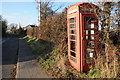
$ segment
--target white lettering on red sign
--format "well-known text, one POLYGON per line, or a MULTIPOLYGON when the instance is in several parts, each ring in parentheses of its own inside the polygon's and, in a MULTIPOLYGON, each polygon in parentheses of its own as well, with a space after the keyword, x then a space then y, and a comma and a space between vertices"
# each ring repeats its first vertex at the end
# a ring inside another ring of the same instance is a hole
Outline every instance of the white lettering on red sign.
POLYGON ((95 12, 95 10, 91 8, 87 8, 83 7, 82 9, 81 7, 81 11, 93 12, 95 12))
POLYGON ((76 9, 69 11, 68 14, 71 14, 77 12, 77 9, 76 9))

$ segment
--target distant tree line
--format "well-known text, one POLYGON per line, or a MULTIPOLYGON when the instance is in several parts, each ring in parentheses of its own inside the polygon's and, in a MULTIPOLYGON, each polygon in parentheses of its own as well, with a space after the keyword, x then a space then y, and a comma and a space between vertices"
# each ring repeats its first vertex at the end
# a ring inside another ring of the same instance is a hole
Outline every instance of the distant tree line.
POLYGON ((17 29, 18 26, 16 26, 18 25, 13 23, 9 25, 10 29, 10 31, 8 32, 7 31, 8 26, 7 21, 8 20, 3 19, 1 15, 0 16, 0 24, 2 31, 1 29, 2 33, 2 37, 6 35, 8 33, 15 34, 20 35, 26 35, 26 30, 24 30, 19 24, 19 28, 17 29))
POLYGON ((22 36, 26 35, 26 30, 23 29, 19 23, 19 26, 16 24, 12 24, 14 23, 10 24, 11 29, 10 30, 12 34, 22 35, 22 36), (18 26, 20 28, 17 29, 18 26))

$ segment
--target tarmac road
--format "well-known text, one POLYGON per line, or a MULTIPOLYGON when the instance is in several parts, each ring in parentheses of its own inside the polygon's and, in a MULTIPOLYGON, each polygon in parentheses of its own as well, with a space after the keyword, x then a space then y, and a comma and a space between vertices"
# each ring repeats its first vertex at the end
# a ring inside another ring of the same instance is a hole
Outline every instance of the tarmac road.
POLYGON ((44 70, 43 69, 37 61, 37 59, 36 61, 37 56, 33 55, 31 51, 30 50, 28 45, 24 39, 20 39, 18 36, 14 35, 8 35, 10 36, 6 36, 8 37, 3 39, 5 40, 2 41, 2 78, 51 78, 51 76, 44 70))
POLYGON ((18 36, 14 35, 7 35, 7 37, 3 38, 2 45, 2 78, 14 78, 14 74, 13 76, 14 72, 13 73, 15 66, 17 62, 18 48, 19 50, 18 46, 19 48, 19 43, 18 45, 19 41, 18 36))

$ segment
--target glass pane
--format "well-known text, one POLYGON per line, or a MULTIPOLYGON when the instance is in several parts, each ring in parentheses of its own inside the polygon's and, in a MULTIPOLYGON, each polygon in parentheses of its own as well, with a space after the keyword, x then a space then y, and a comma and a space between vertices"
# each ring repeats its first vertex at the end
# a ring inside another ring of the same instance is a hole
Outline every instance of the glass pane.
POLYGON ((87 29, 85 34, 88 34, 88 30, 87 29))
POLYGON ((86 40, 94 40, 94 36, 93 35, 89 36, 91 35, 87 36, 86 34, 86 40))
POLYGON ((86 41, 86 46, 90 46, 88 47, 94 48, 94 41, 88 41, 87 43, 86 41))
POLYGON ((88 48, 86 49, 87 53, 95 52, 94 51, 94 49, 90 48, 88 48))
POLYGON ((94 54, 92 51, 90 54, 89 52, 89 57, 93 58, 94 54))
POLYGON ((91 27, 90 23, 85 23, 85 28, 91 28, 91 27))
POLYGON ((95 34, 95 31, 93 30, 85 30, 85 33, 86 35, 91 34, 95 34))
POLYGON ((70 39, 75 40, 75 36, 73 34, 72 36, 71 34, 70 39))
POLYGON ((73 60, 71 61, 76 62, 76 59, 70 56, 70 60, 73 60))
POLYGON ((90 34, 91 32, 91 30, 84 30, 87 32, 84 34, 90 34))
POLYGON ((75 41, 70 41, 70 49, 74 51, 75 51, 75 41))
POLYGON ((70 28, 75 28, 75 24, 70 24, 70 28))
POLYGON ((94 34, 94 30, 91 30, 91 34, 94 34))
POLYGON ((91 39, 94 40, 94 36, 91 36, 91 39))
POLYGON ((91 40, 91 36, 86 36, 86 40, 91 40))
POLYGON ((91 23, 91 28, 94 28, 94 23, 91 23))
POLYGON ((94 23, 85 23, 85 27, 86 29, 89 28, 95 28, 94 25, 94 23))
POLYGON ((86 64, 89 64, 94 62, 94 60, 92 59, 86 59, 86 64))
POLYGON ((88 36, 86 36, 86 40, 88 40, 88 36))
POLYGON ((92 53, 86 53, 86 58, 93 58, 94 56, 94 52, 90 52, 92 53))
POLYGON ((76 57, 76 53, 72 52, 70 52, 71 56, 76 57))
POLYGON ((74 23, 75 22, 75 18, 70 18, 70 23, 74 23))
POLYGON ((94 57, 95 56, 94 49, 88 48, 86 50, 87 52, 85 54, 86 60, 86 64, 89 64, 94 62, 93 56, 94 57))
POLYGON ((95 22, 96 21, 95 18, 89 17, 85 17, 85 22, 95 22))
POLYGON ((70 34, 75 34, 75 30, 70 30, 70 34))

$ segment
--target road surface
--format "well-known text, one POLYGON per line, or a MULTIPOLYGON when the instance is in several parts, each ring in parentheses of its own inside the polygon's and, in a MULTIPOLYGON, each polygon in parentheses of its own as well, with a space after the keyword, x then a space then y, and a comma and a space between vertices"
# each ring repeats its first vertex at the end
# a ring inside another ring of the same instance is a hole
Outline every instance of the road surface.
POLYGON ((2 39, 2 78, 50 78, 51 76, 46 73, 47 72, 43 70, 39 64, 36 59, 36 56, 32 54, 29 48, 27 42, 26 44, 25 40, 21 39, 17 36, 13 35, 9 35, 6 39, 5 37, 3 41, 2 39))
POLYGON ((13 78, 14 77, 13 74, 14 69, 17 62, 18 48, 18 43, 19 41, 17 36, 15 35, 10 35, 8 36, 4 38, 3 37, 2 44, 2 78, 13 78))

